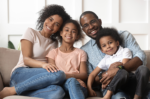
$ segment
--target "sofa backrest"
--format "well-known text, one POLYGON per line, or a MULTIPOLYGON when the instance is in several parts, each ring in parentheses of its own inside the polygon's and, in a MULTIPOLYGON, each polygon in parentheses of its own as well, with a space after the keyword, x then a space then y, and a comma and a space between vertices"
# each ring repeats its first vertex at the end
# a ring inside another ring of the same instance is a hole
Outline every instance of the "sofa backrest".
POLYGON ((149 69, 150 71, 150 50, 144 50, 145 53, 147 58, 147 65, 146 65, 149 69))
MULTIPOLYGON (((3 80, 4 86, 9 86, 10 79, 10 75, 12 70, 14 66, 16 66, 17 63, 19 59, 20 51, 11 49, 4 48, 0 47, 0 72, 3 80)), ((150 50, 146 50, 143 52, 145 52, 147 59, 147 66, 149 69, 150 71, 150 50)))
POLYGON ((4 48, 0 47, 0 71, 2 78, 4 86, 9 86, 11 72, 13 68, 17 63, 19 59, 20 51, 11 49, 4 48))

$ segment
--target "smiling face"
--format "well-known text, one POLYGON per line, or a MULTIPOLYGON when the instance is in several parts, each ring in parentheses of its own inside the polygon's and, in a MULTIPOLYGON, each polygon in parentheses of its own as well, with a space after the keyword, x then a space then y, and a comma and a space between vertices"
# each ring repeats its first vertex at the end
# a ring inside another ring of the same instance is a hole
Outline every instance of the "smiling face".
POLYGON ((101 50, 102 52, 108 55, 112 55, 116 53, 118 49, 119 43, 119 42, 114 40, 111 36, 105 36, 101 38, 100 37, 99 43, 100 41, 101 50))
POLYGON ((78 38, 78 31, 76 26, 72 23, 67 23, 63 28, 63 29, 60 34, 62 37, 62 42, 71 43, 73 44, 78 38))
POLYGON ((86 14, 82 16, 80 20, 82 28, 82 29, 86 34, 88 36, 94 39, 96 38, 96 35, 99 30, 100 30, 101 26, 101 20, 96 18, 93 14, 86 14))
POLYGON ((49 17, 44 21, 42 32, 41 30, 42 34, 43 34, 47 36, 50 36, 55 33, 59 30, 63 22, 63 19, 58 15, 53 15, 49 17))

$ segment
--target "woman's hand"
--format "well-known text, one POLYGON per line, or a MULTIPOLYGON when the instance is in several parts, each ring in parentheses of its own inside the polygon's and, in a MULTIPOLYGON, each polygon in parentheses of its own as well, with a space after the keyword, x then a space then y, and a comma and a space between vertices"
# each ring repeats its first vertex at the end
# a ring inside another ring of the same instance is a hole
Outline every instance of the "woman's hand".
POLYGON ((96 92, 92 89, 87 90, 89 91, 89 96, 92 97, 96 97, 97 96, 96 92))
POLYGON ((81 86, 87 88, 86 84, 84 83, 85 82, 79 79, 76 80, 80 83, 81 86))
POLYGON ((42 63, 42 68, 46 69, 48 72, 55 72, 59 71, 59 69, 56 65, 49 63, 44 63, 43 65, 42 63))

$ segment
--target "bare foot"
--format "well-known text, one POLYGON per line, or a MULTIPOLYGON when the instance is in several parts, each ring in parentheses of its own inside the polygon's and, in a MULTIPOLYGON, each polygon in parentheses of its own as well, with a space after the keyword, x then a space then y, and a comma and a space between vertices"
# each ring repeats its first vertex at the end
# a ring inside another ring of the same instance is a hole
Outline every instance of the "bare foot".
POLYGON ((5 87, 0 93, 0 99, 2 99, 7 96, 14 95, 16 94, 15 88, 13 87, 5 87))
POLYGON ((104 98, 99 98, 102 99, 109 99, 111 98, 106 98, 102 97, 104 98))

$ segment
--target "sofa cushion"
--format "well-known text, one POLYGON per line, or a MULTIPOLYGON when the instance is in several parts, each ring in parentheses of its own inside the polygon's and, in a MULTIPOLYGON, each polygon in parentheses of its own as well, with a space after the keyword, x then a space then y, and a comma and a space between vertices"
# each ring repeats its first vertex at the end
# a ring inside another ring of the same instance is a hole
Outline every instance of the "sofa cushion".
POLYGON ((12 69, 17 63, 19 59, 20 51, 11 49, 4 48, 0 47, 0 72, 3 80, 4 86, 9 86, 10 78, 10 74, 12 70, 12 69))
POLYGON ((2 90, 4 86, 3 83, 1 75, 0 76, 0 92, 2 90))
MULTIPOLYGON (((44 98, 39 98, 31 97, 23 96, 13 95, 15 96, 10 96, 3 98, 6 99, 42 99, 44 98)), ((88 97, 90 98, 85 98, 88 99, 100 99, 100 97, 88 97)))
POLYGON ((3 99, 44 99, 42 98, 31 97, 23 96, 16 95, 12 96, 8 96, 3 99))
POLYGON ((2 90, 4 86, 3 83, 1 75, 0 76, 0 92, 2 90))
POLYGON ((146 65, 149 69, 150 71, 150 50, 144 50, 145 53, 147 58, 147 65, 146 65))

